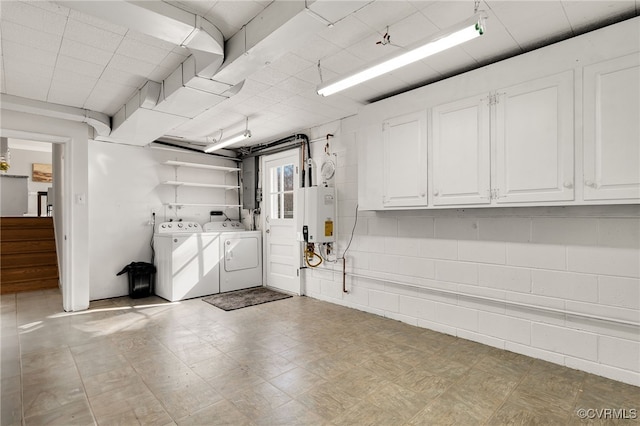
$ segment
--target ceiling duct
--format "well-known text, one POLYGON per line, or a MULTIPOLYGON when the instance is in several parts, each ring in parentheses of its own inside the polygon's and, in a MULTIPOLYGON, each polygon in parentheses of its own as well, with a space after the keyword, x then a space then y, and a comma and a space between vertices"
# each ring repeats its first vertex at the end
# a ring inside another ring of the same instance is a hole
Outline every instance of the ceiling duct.
POLYGON ((111 129, 111 119, 105 114, 90 110, 56 104, 52 104, 47 102, 19 97, 2 93, 0 96, 0 102, 2 109, 31 114, 72 121, 86 123, 93 128, 98 136, 109 136, 111 129))
POLYGON ((146 145, 169 130, 194 117, 237 92, 241 86, 235 88, 231 85, 218 82, 211 79, 224 60, 224 39, 222 33, 212 24, 200 16, 188 12, 164 2, 138 2, 119 0, 107 2, 91 2, 65 1, 57 2, 68 7, 135 30, 189 49, 191 55, 181 64, 161 83, 149 81, 130 98, 113 117, 113 128, 107 140, 139 145, 146 145))
POLYGON ((206 110, 232 96, 242 88, 244 79, 290 50, 300 46, 312 36, 327 27, 329 21, 318 19, 318 10, 329 5, 336 20, 352 12, 351 2, 315 1, 279 1, 271 3, 225 43, 222 33, 212 24, 202 17, 183 10, 163 1, 57 1, 67 7, 169 42, 189 49, 192 54, 161 83, 147 81, 114 116, 111 134, 100 139, 139 145, 145 145, 179 126, 192 120, 206 110))

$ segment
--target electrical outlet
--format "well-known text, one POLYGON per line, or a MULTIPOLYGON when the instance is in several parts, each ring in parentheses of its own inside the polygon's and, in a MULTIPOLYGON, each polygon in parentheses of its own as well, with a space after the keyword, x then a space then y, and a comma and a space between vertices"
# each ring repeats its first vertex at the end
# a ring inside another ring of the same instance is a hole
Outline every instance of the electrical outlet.
POLYGON ((157 213, 155 208, 151 208, 150 210, 150 214, 149 219, 147 224, 152 227, 155 223, 157 218, 157 213))

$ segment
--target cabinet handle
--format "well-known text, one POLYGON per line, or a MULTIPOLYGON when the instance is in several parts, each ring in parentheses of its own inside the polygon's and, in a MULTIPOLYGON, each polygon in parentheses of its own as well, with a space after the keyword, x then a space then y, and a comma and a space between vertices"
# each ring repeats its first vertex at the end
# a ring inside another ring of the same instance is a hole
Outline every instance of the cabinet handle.
POLYGON ((596 186, 594 182, 590 180, 586 180, 585 183, 586 186, 593 188, 597 187, 596 186))
POLYGON ((439 190, 436 189, 434 192, 434 196, 439 196, 439 190))
POLYGON ((574 188, 573 187, 573 182, 569 181, 565 181, 563 186, 568 189, 574 188))
POLYGON ((419 195, 422 197, 425 197, 426 194, 423 192, 419 195))

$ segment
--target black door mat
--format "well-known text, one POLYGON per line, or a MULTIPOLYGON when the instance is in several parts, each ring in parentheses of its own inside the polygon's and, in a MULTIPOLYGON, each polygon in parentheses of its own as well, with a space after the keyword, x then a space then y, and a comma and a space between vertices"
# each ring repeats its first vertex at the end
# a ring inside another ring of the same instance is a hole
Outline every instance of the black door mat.
POLYGON ((230 311, 284 299, 293 297, 290 295, 278 292, 265 287, 255 287, 253 288, 235 291, 204 297, 201 300, 226 311, 230 311))

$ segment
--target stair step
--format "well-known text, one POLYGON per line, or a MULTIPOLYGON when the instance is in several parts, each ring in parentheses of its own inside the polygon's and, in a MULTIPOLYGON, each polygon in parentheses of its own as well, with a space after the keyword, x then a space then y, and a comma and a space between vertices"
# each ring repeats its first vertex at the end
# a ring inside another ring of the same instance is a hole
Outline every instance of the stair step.
POLYGON ((19 282, 7 283, 3 281, 0 285, 0 294, 5 294, 21 292, 26 291, 32 291, 56 288, 60 287, 59 286, 59 282, 57 278, 53 279, 42 279, 19 282))
POLYGON ((7 228, 1 230, 1 237, 3 242, 14 241, 21 241, 44 240, 55 239, 54 231, 52 227, 43 228, 39 227, 31 228, 33 227, 27 227, 25 228, 7 228))
POLYGON ((0 219, 0 294, 58 288, 59 280, 53 219, 38 217, 6 217, 0 219))
POLYGON ((16 228, 53 228, 53 217, 2 217, 0 220, 0 228, 3 232, 5 229, 16 228))
POLYGON ((47 252, 33 253, 2 254, 1 259, 0 269, 37 266, 50 265, 57 265, 57 257, 55 251, 51 251, 47 252))
POLYGON ((47 265, 43 266, 39 266, 19 268, 9 268, 0 270, 0 281, 3 285, 8 283, 21 282, 41 279, 54 279, 58 278, 58 272, 57 265, 47 265))
POLYGON ((19 242, 15 241, 11 241, 5 242, 4 240, 0 242, 0 252, 3 256, 7 254, 28 253, 47 252, 56 251, 55 240, 33 241, 23 241, 19 242))

